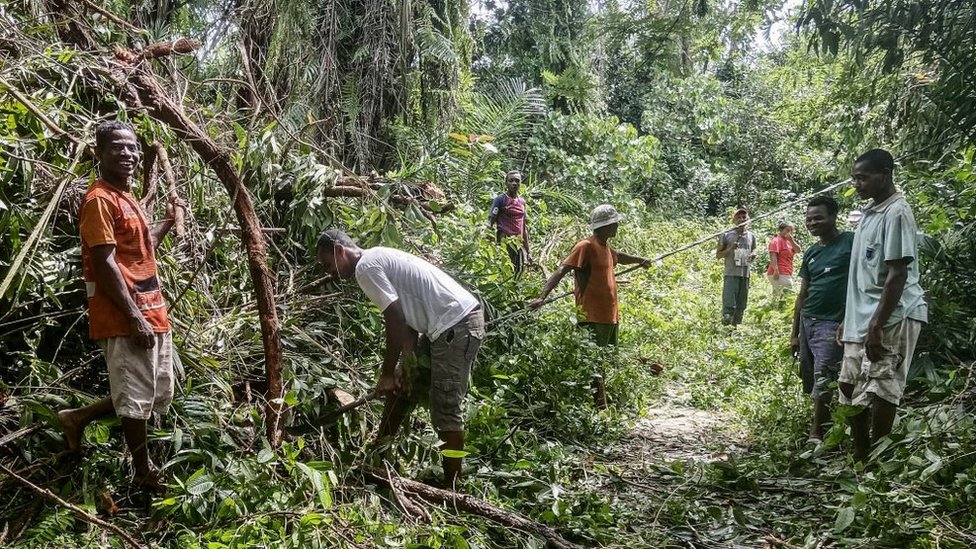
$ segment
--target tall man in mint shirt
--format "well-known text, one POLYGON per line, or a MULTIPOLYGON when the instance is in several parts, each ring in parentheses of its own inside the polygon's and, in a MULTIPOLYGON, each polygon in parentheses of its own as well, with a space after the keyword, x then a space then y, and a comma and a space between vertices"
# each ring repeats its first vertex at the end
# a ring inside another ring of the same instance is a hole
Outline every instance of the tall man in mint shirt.
POLYGON ((919 281, 917 257, 917 227, 911 208, 895 186, 893 179, 894 159, 886 150, 874 149, 863 154, 855 161, 852 176, 855 189, 861 198, 872 200, 863 208, 863 216, 856 230, 853 244, 844 321, 840 338, 844 345, 844 355, 839 379, 840 403, 865 408, 850 418, 855 460, 865 460, 873 443, 890 433, 903 393, 909 368, 922 324, 927 322, 927 307, 919 281))
POLYGON ((811 234, 820 240, 805 252, 799 272, 801 284, 796 298, 791 339, 791 350, 798 356, 804 392, 810 394, 813 400, 813 419, 809 434, 810 441, 821 441, 824 435, 824 427, 830 417, 830 404, 832 400, 831 384, 837 381, 844 350, 835 337, 844 316, 850 260, 854 235, 850 232, 840 232, 836 225, 839 208, 835 198, 820 194, 808 202, 804 223, 811 234))

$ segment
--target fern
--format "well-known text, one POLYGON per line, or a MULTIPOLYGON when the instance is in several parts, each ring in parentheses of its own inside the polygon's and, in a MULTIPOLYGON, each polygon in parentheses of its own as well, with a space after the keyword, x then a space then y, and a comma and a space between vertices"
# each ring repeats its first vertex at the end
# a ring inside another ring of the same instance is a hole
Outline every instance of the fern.
POLYGON ((452 41, 446 36, 429 24, 420 30, 417 36, 417 45, 422 58, 432 58, 445 65, 452 67, 457 67, 458 63, 458 58, 452 41))
POLYGON ((359 83, 355 76, 351 75, 346 78, 341 87, 341 97, 340 99, 342 111, 351 127, 355 127, 361 111, 361 106, 359 96, 359 83))
POLYGON ((54 542, 67 531, 74 527, 75 521, 74 516, 60 509, 56 509, 46 514, 25 532, 23 539, 30 540, 26 547, 55 547, 61 545, 54 542))

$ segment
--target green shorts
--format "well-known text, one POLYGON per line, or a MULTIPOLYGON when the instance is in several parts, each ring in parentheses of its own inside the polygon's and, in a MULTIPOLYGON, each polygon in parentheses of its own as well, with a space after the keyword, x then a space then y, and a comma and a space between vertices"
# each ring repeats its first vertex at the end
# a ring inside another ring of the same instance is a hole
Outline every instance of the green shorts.
POLYGON ((618 324, 611 324, 587 322, 583 322, 578 325, 589 331, 598 346, 616 346, 618 343, 618 324))

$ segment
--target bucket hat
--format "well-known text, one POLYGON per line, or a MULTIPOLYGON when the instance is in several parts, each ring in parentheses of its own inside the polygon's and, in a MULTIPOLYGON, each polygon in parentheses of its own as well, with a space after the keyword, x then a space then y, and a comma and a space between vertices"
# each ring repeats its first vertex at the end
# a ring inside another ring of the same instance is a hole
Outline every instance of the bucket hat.
POLYGON ((601 204, 592 210, 590 226, 592 231, 602 227, 621 222, 623 218, 611 204, 601 204))

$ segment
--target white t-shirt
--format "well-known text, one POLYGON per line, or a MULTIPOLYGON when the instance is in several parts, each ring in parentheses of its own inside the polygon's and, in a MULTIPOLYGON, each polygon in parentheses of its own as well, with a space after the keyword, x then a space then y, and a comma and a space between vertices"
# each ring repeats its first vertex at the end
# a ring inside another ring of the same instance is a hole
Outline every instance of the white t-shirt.
POLYGON ((399 300, 407 323, 412 329, 427 336, 432 341, 437 339, 443 332, 460 321, 478 306, 478 300, 450 276, 431 264, 415 256, 399 250, 383 247, 374 247, 364 250, 355 270, 356 281, 373 303, 383 312, 394 301, 399 300))

